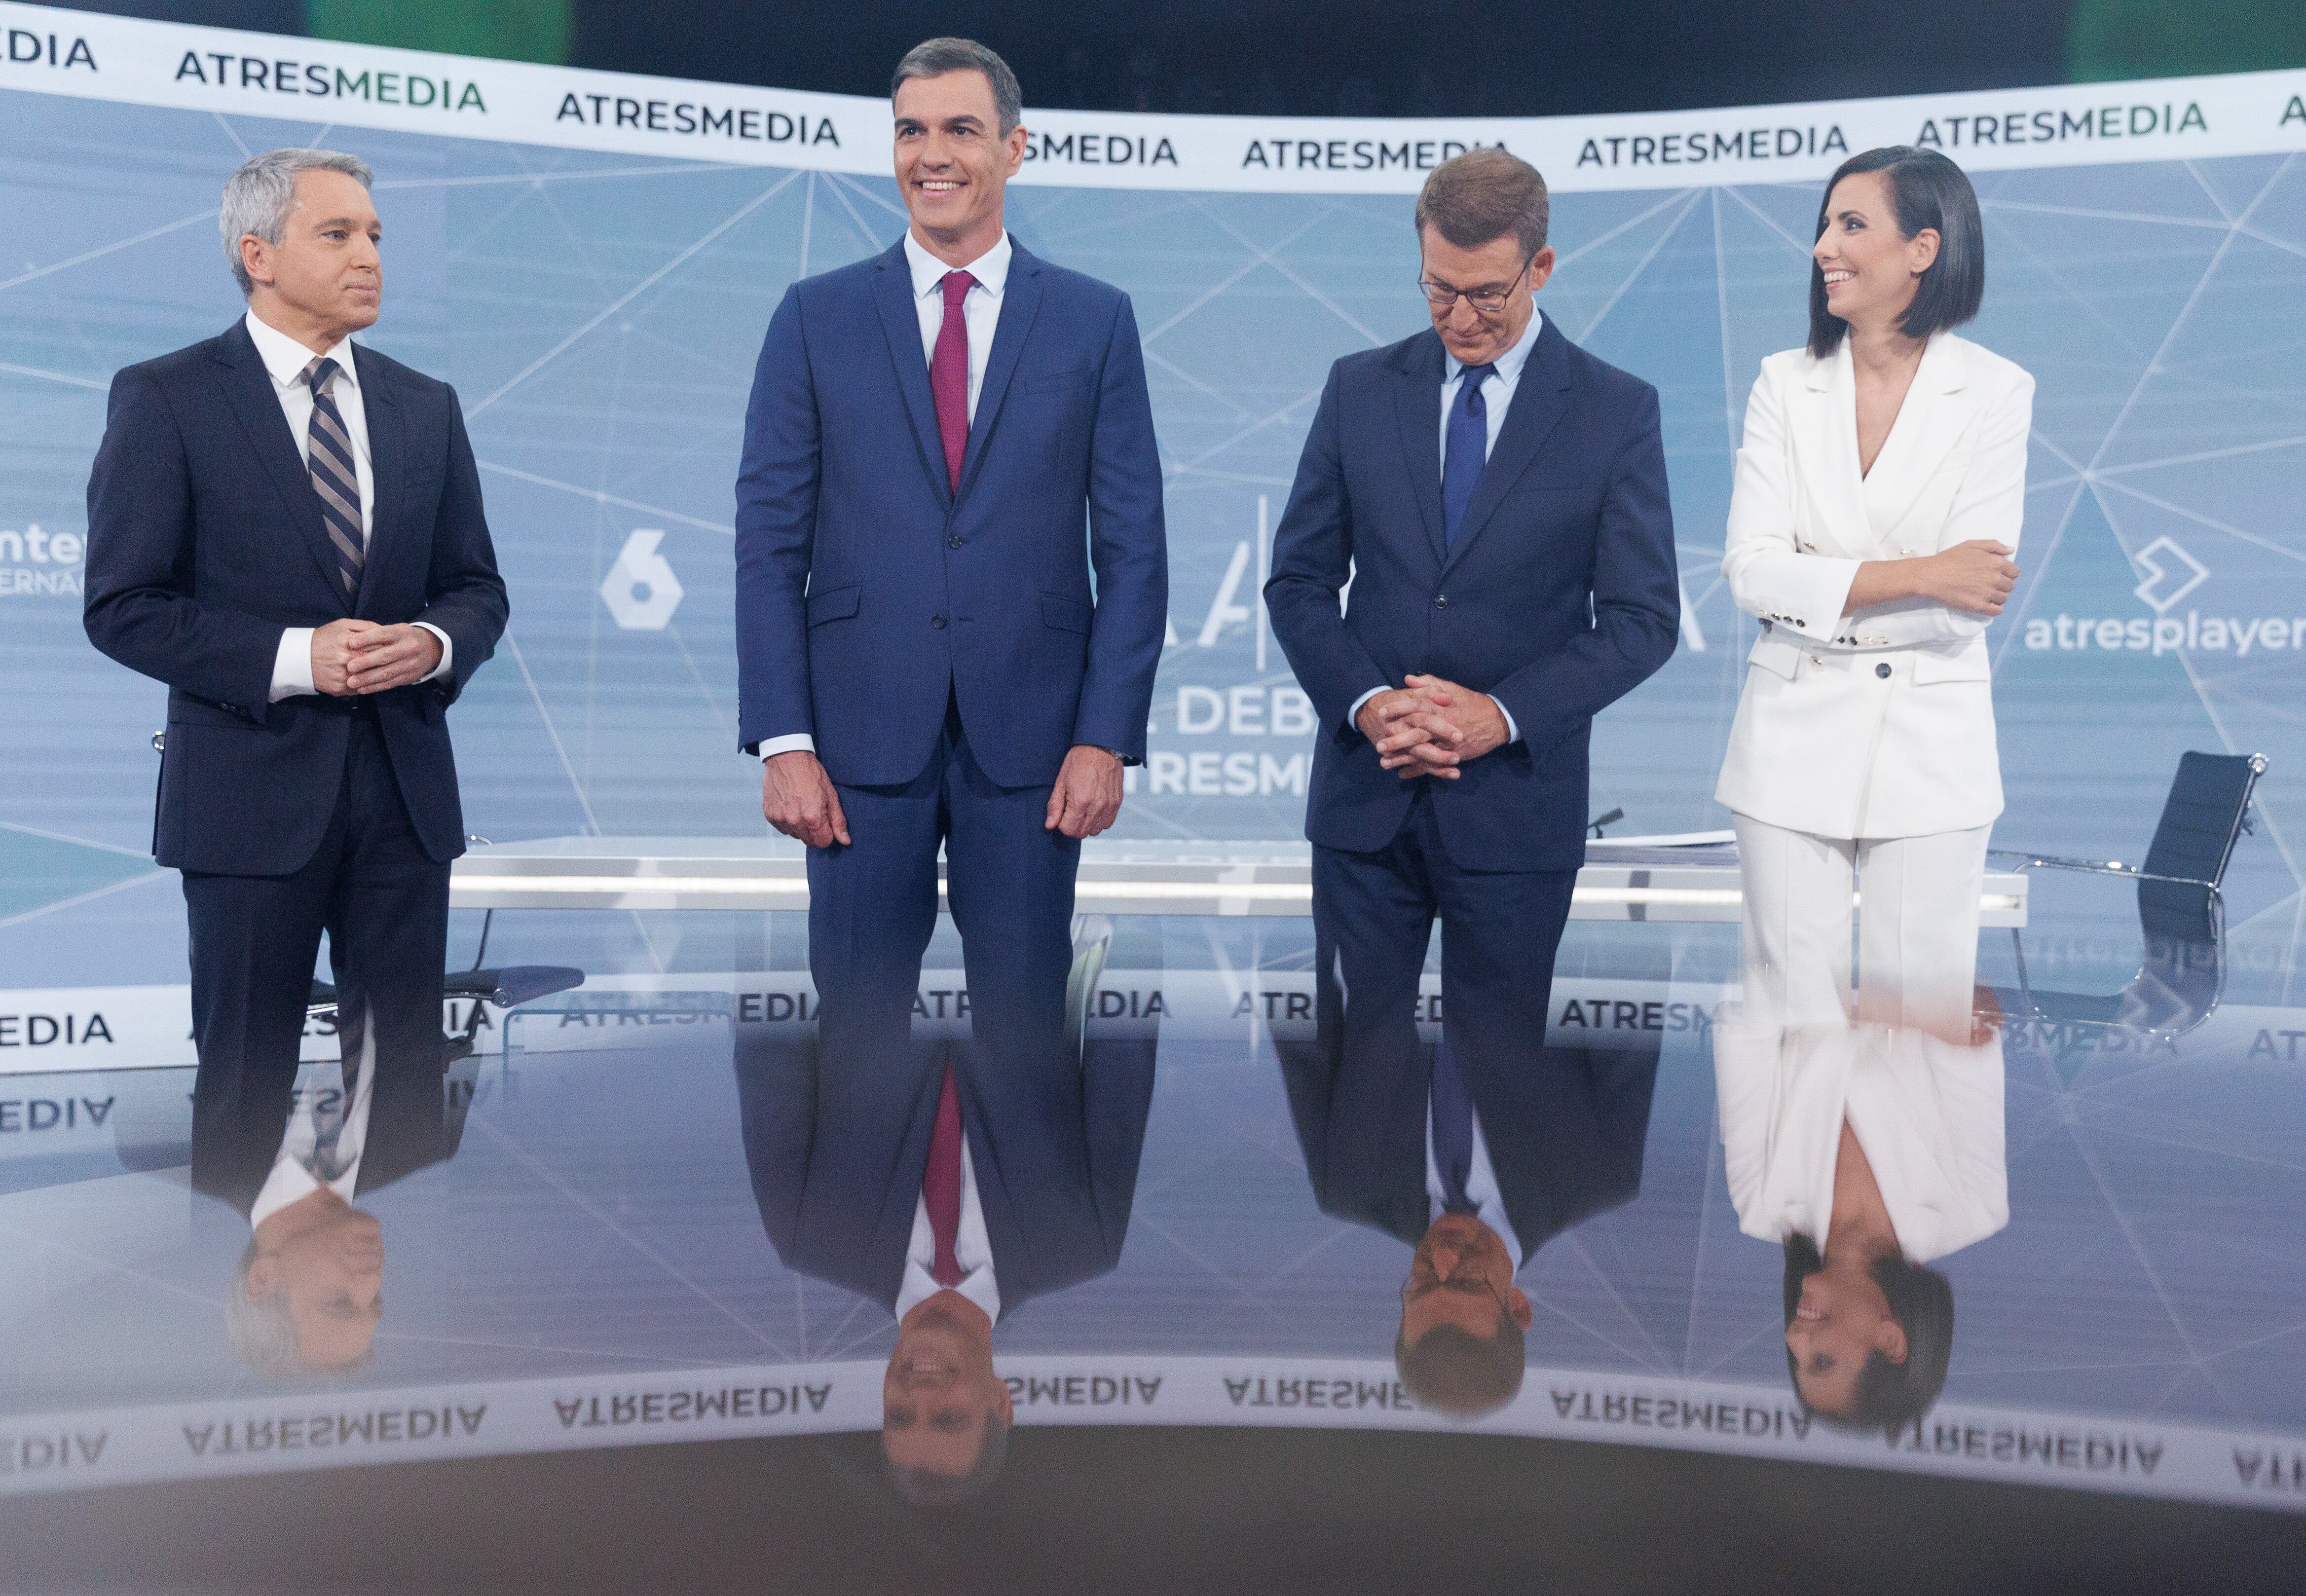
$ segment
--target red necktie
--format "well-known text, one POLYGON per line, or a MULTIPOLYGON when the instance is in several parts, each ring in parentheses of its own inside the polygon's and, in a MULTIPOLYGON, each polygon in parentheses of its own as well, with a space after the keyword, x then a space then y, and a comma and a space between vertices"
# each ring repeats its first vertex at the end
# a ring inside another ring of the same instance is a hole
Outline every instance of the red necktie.
POLYGON ((950 1063, 946 1063, 922 1186, 923 1197, 935 1237, 935 1255, 931 1275, 941 1287, 952 1288, 965 1277, 955 1253, 961 1208, 962 1129, 955 1080, 950 1063))
POLYGON ((952 490, 958 491, 969 431, 969 354, 968 330, 962 306, 967 292, 977 281, 969 272, 957 270, 946 274, 941 281, 944 309, 930 365, 930 383, 952 490))

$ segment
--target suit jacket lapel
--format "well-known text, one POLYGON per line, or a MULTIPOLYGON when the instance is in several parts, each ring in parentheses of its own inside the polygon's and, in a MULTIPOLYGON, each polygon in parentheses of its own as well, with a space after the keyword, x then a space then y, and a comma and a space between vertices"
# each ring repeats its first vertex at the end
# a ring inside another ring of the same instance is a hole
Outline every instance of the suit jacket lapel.
POLYGON ((1459 562, 1566 413, 1570 379, 1567 341, 1548 317, 1542 323, 1536 346, 1528 355, 1503 427, 1481 474, 1445 566, 1445 571, 1459 562))
POLYGON ((1896 422, 1861 488, 1870 524, 1886 553, 1905 516, 1914 510, 1933 474, 1969 427, 1977 401, 1969 388, 1969 365, 1959 342, 1942 333, 1930 338, 1896 422))
POLYGON ((1411 487, 1437 564, 1445 559, 1439 397, 1445 369, 1445 353, 1437 335, 1428 331, 1411 340, 1405 360, 1395 367, 1401 380, 1396 388, 1396 413, 1411 487))
POLYGON ((1867 515, 1857 441, 1854 373, 1848 338, 1827 363, 1808 362, 1800 384, 1792 391, 1788 429, 1801 491, 1815 510, 1810 517, 1798 516, 1792 534, 1806 541, 1814 530, 1827 545, 1817 551, 1834 558, 1874 559, 1877 542, 1867 515))
POLYGON ((1043 292, 1039 277, 1042 263, 1012 240, 1012 252, 994 337, 979 393, 964 459, 961 483, 964 493, 978 472, 1023 347, 1032 329, 1043 292))
POLYGON ((374 597, 383 590, 379 574, 381 562, 399 553, 398 519, 405 496, 406 451, 402 414, 396 396, 374 357, 356 344, 354 351, 371 450, 374 498, 355 614, 367 618, 374 597))
POLYGON ((919 460, 941 501, 950 505, 952 495, 921 339, 918 313, 913 301, 910 272, 901 239, 880 258, 875 295, 900 390, 913 428, 919 460))
POLYGON ((235 322, 218 342, 218 381, 258 459, 272 480, 283 506, 322 575, 324 585, 348 614, 351 609, 337 575, 336 558, 323 524, 320 502, 288 428, 269 375, 243 324, 235 322))

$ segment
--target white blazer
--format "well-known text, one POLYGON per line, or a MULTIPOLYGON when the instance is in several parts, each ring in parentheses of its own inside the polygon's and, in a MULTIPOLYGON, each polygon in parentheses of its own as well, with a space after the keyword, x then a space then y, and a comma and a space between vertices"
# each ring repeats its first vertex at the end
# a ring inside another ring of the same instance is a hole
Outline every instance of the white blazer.
POLYGON ((1738 1004, 1724 1004, 1713 1030, 1719 1118, 1730 1193, 1744 1233, 1775 1243, 1798 1233, 1826 1247, 1841 1129, 1846 1118, 1875 1175, 1904 1257, 1923 1263, 1970 1245, 2006 1227, 2008 1214, 2003 1114, 2004 1059, 2000 1037, 1978 1047, 1948 1043, 1918 1029, 1838 1025, 1780 1031, 1748 1029, 1738 1004))
POLYGON ((1799 348, 1768 356, 1752 389, 1736 472, 1722 569, 1738 608, 1762 619, 1715 796, 1733 811, 1772 824, 1839 840, 1909 837, 1986 825, 2003 808, 1985 619, 1920 599, 1843 613, 1859 563, 1929 555, 1966 541, 1992 539, 2015 549, 2022 519, 2033 379, 2020 367, 1951 333, 1931 337, 1900 414, 1869 474, 1859 474, 1852 362, 1848 341, 1823 363, 1799 348))

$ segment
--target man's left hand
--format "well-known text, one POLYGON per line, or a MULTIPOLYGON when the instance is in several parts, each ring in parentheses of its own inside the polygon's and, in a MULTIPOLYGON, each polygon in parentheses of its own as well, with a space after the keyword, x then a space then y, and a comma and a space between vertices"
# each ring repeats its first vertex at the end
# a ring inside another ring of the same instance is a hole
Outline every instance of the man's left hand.
POLYGON ((349 692, 357 695, 378 693, 423 680, 437 668, 443 654, 440 641, 431 630, 413 625, 392 625, 361 632, 346 640, 349 657, 345 672, 349 692))
POLYGON ((1405 679, 1406 687, 1419 694, 1422 702, 1396 723, 1423 733, 1423 740, 1398 749, 1388 749, 1382 763, 1385 768, 1395 769, 1404 781, 1428 774, 1454 779, 1461 766, 1505 745, 1510 732, 1502 711, 1491 697, 1439 677, 1413 673, 1405 679))
POLYGON ((1122 805, 1123 789, 1122 760, 1106 748, 1077 744, 1069 749, 1048 801, 1045 826, 1075 841, 1097 835, 1112 826, 1122 805))

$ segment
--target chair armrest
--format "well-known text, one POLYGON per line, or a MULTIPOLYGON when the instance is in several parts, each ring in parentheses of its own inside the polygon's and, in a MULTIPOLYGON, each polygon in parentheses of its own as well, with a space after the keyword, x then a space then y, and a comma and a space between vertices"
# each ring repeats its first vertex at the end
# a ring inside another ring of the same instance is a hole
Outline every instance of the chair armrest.
POLYGON ((2150 881, 2201 887, 2215 892, 2218 891, 2217 883, 2205 880, 2154 874, 2115 863, 2029 854, 2013 850, 1989 849, 1989 857, 2016 858, 2026 861, 2018 866, 2020 871, 2038 867, 2114 876, 2128 880, 2150 881))

